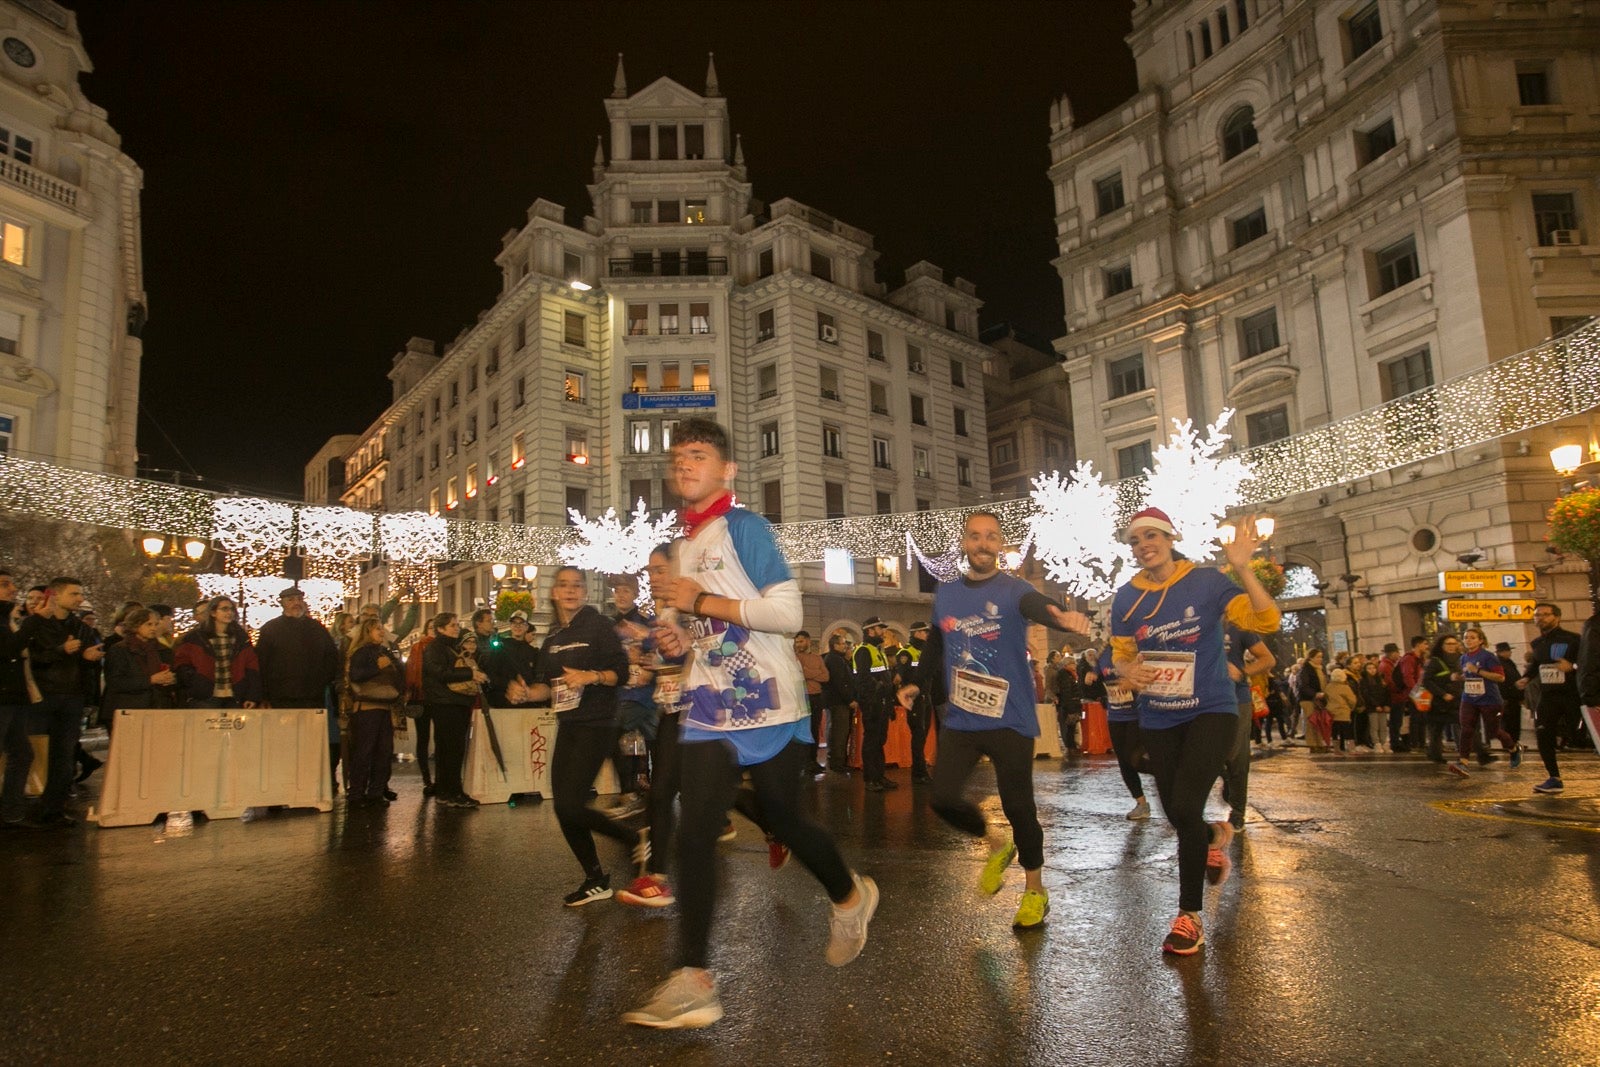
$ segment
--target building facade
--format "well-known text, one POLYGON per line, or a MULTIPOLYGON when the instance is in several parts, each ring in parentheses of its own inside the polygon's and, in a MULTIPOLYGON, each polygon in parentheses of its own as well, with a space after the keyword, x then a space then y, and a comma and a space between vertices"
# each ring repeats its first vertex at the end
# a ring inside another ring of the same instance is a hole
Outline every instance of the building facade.
POLYGON ((79 75, 92 69, 72 12, 49 0, 0 3, 0 453, 81 469, 131 476, 135 473, 138 393, 146 303, 142 276, 139 198, 143 173, 124 152, 104 110, 89 102, 78 86, 79 75))
MULTIPOLYGON (((1067 333, 1055 343, 1071 382, 1073 403, 1079 453, 1113 477, 1139 474, 1178 418, 1210 423, 1225 406, 1238 411, 1232 427, 1241 448, 1263 444, 1354 415, 1529 349, 1600 311, 1600 12, 1579 2, 1505 3, 1492 0, 1139 0, 1128 40, 1137 64, 1139 93, 1117 110, 1079 128, 1066 98, 1051 107, 1051 168, 1067 333)), ((1437 626, 1438 572, 1477 552, 1482 566, 1545 566, 1544 513, 1561 488, 1545 455, 1576 428, 1550 423, 1539 430, 1275 503, 1279 560, 1308 568, 1325 592, 1288 601, 1302 613, 1324 612, 1330 645, 1370 649, 1437 626)), ((1582 576, 1556 567, 1537 591, 1573 607, 1586 596, 1582 576)), ((1522 626, 1490 627, 1520 643, 1522 626)))
MULTIPOLYGON (((664 77, 630 95, 620 61, 592 165, 591 212, 574 226, 562 206, 538 199, 521 229, 505 234, 498 259, 503 289, 478 322, 442 349, 416 338, 393 360, 391 405, 348 452, 345 504, 390 511, 419 510, 502 523, 560 525, 571 510, 590 516, 644 502, 653 512, 677 507, 667 468, 673 427, 686 416, 707 415, 730 429, 739 466, 736 496, 777 524, 956 506, 988 498, 989 480, 983 370, 988 351, 978 340, 979 301, 971 284, 925 262, 912 265, 899 289, 878 282, 872 235, 790 199, 757 200, 712 67, 702 95, 664 77)), ((927 601, 894 559, 856 561, 852 582, 828 583, 821 563, 798 563, 812 632, 869 614, 917 616, 927 601)), ((488 567, 462 567, 441 576, 440 606, 458 612, 492 593, 488 567)), ((364 579, 363 598, 381 597, 384 571, 377 567, 364 579)))

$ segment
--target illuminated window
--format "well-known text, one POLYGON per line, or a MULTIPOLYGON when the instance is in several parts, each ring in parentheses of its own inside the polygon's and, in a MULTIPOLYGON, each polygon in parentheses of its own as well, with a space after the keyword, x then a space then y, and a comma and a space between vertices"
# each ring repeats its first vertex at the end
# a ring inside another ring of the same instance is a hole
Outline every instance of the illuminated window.
POLYGON ((446 504, 447 510, 455 510, 460 504, 459 495, 458 478, 452 477, 447 480, 446 497, 446 504))
POLYGON ((431 514, 438 515, 440 510, 440 497, 439 490, 436 488, 429 491, 429 510, 431 514))
POLYGON ((648 420, 635 420, 629 422, 629 451, 634 454, 645 454, 650 452, 652 439, 651 424, 648 420))
POLYGON ((585 375, 581 372, 569 369, 564 373, 564 396, 567 401, 577 403, 586 403, 586 384, 585 375))
POLYGON ((766 457, 778 455, 780 450, 779 435, 779 424, 774 421, 761 424, 760 428, 761 448, 761 456, 766 457))
POLYGON ((930 454, 927 448, 918 446, 913 448, 913 465, 915 477, 926 478, 931 477, 931 465, 930 454))
POLYGON ((630 390, 635 393, 643 393, 648 391, 648 364, 636 363, 630 366, 630 390))
POLYGON ((898 557, 876 557, 875 572, 877 586, 885 588, 898 589, 900 585, 900 561, 898 557))
POLYGON ((467 499, 475 499, 478 494, 478 465, 474 463, 468 465, 465 478, 465 495, 467 499))
POLYGON ((681 390, 680 365, 677 361, 662 363, 661 370, 661 390, 668 392, 681 390))
POLYGON ((712 390, 710 365, 709 361, 693 361, 692 366, 692 390, 696 392, 708 392, 712 390))
POLYGON ((843 458, 842 439, 842 432, 839 427, 828 424, 824 424, 822 429, 823 455, 830 458, 843 458))
POLYGON ((711 328, 709 313, 709 303, 690 303, 690 334, 705 335, 710 334, 711 328))
POLYGON ((628 331, 628 336, 643 336, 648 335, 649 306, 645 304, 630 304, 627 309, 628 331))
POLYGON ((875 467, 881 469, 891 469, 891 456, 890 443, 887 439, 875 436, 872 440, 873 462, 875 467))
POLYGON ((664 335, 676 335, 679 331, 679 304, 661 304, 658 309, 658 316, 659 334, 664 335))
POLYGON ((579 465, 587 465, 589 458, 586 431, 580 428, 573 428, 569 427, 567 431, 567 457, 569 461, 579 465))
POLYGON ((677 420, 667 420, 662 422, 661 433, 661 447, 664 452, 670 450, 673 436, 677 424, 677 420))
POLYGON ((707 220, 705 212, 707 202, 703 200, 686 200, 684 203, 683 222, 689 224, 704 224, 707 220))
POLYGON ((526 464, 525 437, 524 433, 517 433, 513 438, 511 449, 511 467, 515 470, 520 469, 526 464))
POLYGON ((485 473, 485 487, 493 487, 499 480, 498 471, 498 457, 497 453, 490 453, 486 460, 485 473))
POLYGON ((7 220, 0 223, 0 256, 5 262, 18 266, 25 266, 29 231, 25 226, 7 220))

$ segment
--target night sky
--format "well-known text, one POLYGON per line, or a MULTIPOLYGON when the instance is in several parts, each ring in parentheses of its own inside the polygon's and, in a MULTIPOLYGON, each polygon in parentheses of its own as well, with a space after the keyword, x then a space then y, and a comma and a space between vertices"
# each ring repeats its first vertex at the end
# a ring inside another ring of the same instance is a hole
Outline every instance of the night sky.
POLYGON ((985 325, 1010 320, 1049 339, 1062 333, 1046 146, 1050 100, 1069 92, 1080 125, 1126 100, 1136 89, 1127 47, 1131 0, 1063 0, 1053 3, 743 3, 146 2, 79 0, 73 6, 95 71, 82 80, 144 172, 143 249, 148 304, 139 441, 146 467, 199 473, 203 483, 299 497, 303 465, 331 434, 362 431, 389 403, 389 361, 411 335, 447 342, 495 301, 499 236, 524 224, 527 207, 539 196, 564 205, 576 225, 591 208, 585 189, 619 50, 625 54, 630 93, 665 75, 700 93, 710 50, 758 199, 795 198, 876 236, 880 279, 896 287, 908 265, 925 258, 977 284, 985 325))

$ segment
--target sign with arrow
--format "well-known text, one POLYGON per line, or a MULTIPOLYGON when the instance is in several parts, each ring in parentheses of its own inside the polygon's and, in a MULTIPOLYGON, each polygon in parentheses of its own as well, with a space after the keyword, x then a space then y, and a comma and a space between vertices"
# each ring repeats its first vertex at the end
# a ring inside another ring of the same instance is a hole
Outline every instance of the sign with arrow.
POLYGON ((1527 622, 1533 619, 1535 601, 1531 599, 1447 599, 1440 602, 1442 618, 1450 622, 1527 622))
POLYGON ((1533 569, 1521 570, 1467 571, 1439 571, 1439 591, 1444 592, 1528 592, 1534 588, 1536 579, 1533 569))

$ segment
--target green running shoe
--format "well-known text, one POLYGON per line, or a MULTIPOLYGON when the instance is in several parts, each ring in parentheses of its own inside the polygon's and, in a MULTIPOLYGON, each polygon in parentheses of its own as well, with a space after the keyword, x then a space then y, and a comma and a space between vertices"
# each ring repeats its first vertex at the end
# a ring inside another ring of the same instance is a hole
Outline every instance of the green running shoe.
POLYGON ((980 879, 980 890, 987 895, 992 895, 998 892, 1002 885, 1005 871, 1015 857, 1017 851, 1014 841, 1008 840, 1006 844, 992 854, 984 866, 980 879))
POLYGON ((1047 891, 1025 890, 1013 922, 1014 928, 1029 928, 1042 925, 1045 917, 1049 912, 1049 901, 1047 891))

